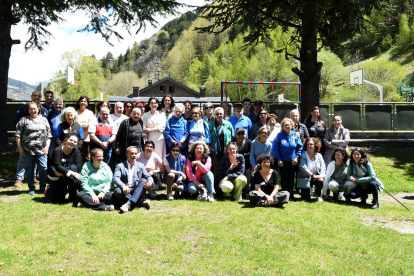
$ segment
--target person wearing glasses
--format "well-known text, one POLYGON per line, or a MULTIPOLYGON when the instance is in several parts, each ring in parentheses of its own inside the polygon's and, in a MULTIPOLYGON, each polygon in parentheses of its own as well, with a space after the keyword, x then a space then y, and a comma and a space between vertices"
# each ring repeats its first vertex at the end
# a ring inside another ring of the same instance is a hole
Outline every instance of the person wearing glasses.
POLYGON ((273 154, 277 161, 280 168, 282 187, 284 191, 288 191, 292 201, 296 201, 293 195, 294 182, 295 174, 298 162, 302 154, 302 144, 301 139, 297 137, 294 128, 294 122, 290 119, 286 118, 281 121, 282 130, 276 137, 274 141, 272 146, 273 154))
POLYGON ((175 106, 175 102, 172 96, 170 95, 166 95, 162 98, 161 103, 161 111, 164 112, 167 120, 173 116, 175 114, 173 113, 175 106))
POLYGON ((161 110, 160 104, 158 99, 154 97, 151 97, 148 102, 147 108, 147 112, 143 116, 143 127, 144 135, 143 133, 144 138, 148 141, 152 141, 155 143, 154 147, 154 151, 161 157, 166 155, 166 147, 165 138, 163 134, 165 129, 167 120, 166 121, 166 116, 161 110))
POLYGON ((272 144, 266 139, 270 136, 270 131, 269 127, 265 125, 260 128, 259 133, 259 138, 254 140, 252 143, 250 154, 249 159, 250 157, 250 162, 252 167, 256 166, 256 161, 259 156, 263 154, 269 154, 272 150, 272 144))
POLYGON ((178 142, 182 144, 182 147, 186 150, 182 154, 186 154, 187 150, 186 149, 187 145, 188 131, 188 122, 184 119, 183 115, 184 111, 184 105, 180 104, 176 104, 174 111, 174 116, 168 119, 166 125, 164 132, 164 136, 167 142, 167 148, 166 150, 167 154, 171 152, 171 148, 172 144, 178 142))
POLYGON ((259 116, 260 120, 256 121, 255 125, 254 123, 249 134, 249 138, 250 140, 254 140, 257 136, 258 138, 259 131, 261 127, 267 125, 267 120, 268 114, 266 110, 261 110, 259 114, 259 116))
POLYGON ((244 175, 245 167, 245 161, 243 155, 237 153, 238 148, 235 142, 228 142, 226 151, 227 155, 220 160, 218 178, 219 182, 219 186, 223 193, 223 198, 228 198, 232 197, 237 201, 242 201, 242 192, 243 188, 247 185, 247 179, 244 175))
MULTIPOLYGON (((224 110, 221 106, 214 109, 215 119, 208 125, 211 136, 210 151, 212 162, 214 174, 217 175, 218 173, 218 166, 221 159, 224 155, 224 153, 226 146, 234 137, 234 130, 232 124, 226 120, 223 119, 224 115, 224 110)), ((216 189, 219 194, 222 189, 218 189, 218 185, 216 185, 216 189)))
POLYGON ((243 190, 242 195, 246 199, 246 195, 255 188, 251 186, 251 177, 252 167, 250 161, 250 157, 249 159, 251 149, 252 141, 246 138, 247 135, 245 129, 241 127, 239 127, 236 131, 236 137, 231 142, 235 142, 237 147, 238 147, 238 154, 242 155, 244 157, 245 163, 245 170, 244 174, 247 180, 247 184, 243 190))
POLYGON ((174 200, 174 196, 177 197, 180 195, 180 192, 187 192, 187 187, 184 182, 187 178, 186 173, 186 162, 187 158, 181 154, 183 148, 181 142, 173 142, 171 145, 171 153, 167 154, 164 158, 164 164, 166 172, 164 175, 164 180, 167 186, 167 200, 174 200), (175 189, 175 194, 173 197, 172 192, 175 189))
POLYGON ((211 141, 211 137, 209 129, 207 123, 201 119, 202 113, 202 111, 197 107, 196 107, 192 109, 192 121, 189 122, 188 129, 188 144, 190 147, 193 143, 197 142, 202 141, 208 145, 211 141))
POLYGON ((212 103, 210 102, 209 102, 204 105, 204 113, 205 113, 202 117, 203 120, 208 124, 214 121, 214 107, 212 103))
MULTIPOLYGON (((127 101, 125 102, 124 103, 123 108, 123 112, 125 115, 125 116, 129 118, 131 114, 134 107, 133 103, 131 101, 127 101)), ((115 111, 116 114, 116 109, 115 111)), ((117 116, 119 117, 118 114, 117 116)), ((115 107, 116 108, 116 104, 115 107)), ((122 106, 122 103, 121 104, 122 106)))

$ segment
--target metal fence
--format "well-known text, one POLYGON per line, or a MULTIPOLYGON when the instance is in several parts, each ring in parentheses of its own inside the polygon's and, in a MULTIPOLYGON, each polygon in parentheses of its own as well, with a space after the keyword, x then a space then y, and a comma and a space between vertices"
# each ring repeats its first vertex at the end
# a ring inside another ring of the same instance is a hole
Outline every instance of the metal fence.
MULTIPOLYGON (((345 127, 352 131, 384 131, 401 132, 414 131, 414 104, 409 103, 391 102, 387 103, 365 102, 321 102, 319 106, 322 119, 330 126, 333 115, 341 115, 345 127)), ((279 123, 285 117, 290 117, 290 111, 297 108, 298 102, 281 103, 275 102, 263 102, 266 110, 275 112, 279 119, 279 123)), ((7 127, 8 131, 15 131, 14 116, 17 111, 23 102, 7 102, 7 127)), ((64 101, 65 107, 71 106, 75 107, 76 101, 64 101)), ((91 110, 95 111, 96 102, 90 102, 91 110)), ((203 110, 204 103, 194 104, 203 110)), ((213 102, 213 106, 217 107, 221 104, 218 102, 213 102)), ((307 115, 303 114, 302 122, 307 115)), ((233 106, 235 102, 228 102, 233 106)), ((115 103, 111 103, 112 109, 115 103)))

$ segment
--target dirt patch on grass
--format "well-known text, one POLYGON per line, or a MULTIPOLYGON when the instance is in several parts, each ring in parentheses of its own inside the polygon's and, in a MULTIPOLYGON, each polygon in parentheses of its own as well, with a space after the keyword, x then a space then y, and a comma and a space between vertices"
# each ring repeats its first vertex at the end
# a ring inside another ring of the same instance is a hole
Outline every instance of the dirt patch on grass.
POLYGON ((405 234, 414 234, 414 222, 409 220, 396 221, 391 218, 378 218, 362 216, 359 218, 361 219, 361 223, 369 227, 379 227, 391 229, 399 232, 405 234))
MULTIPOLYGON (((408 193, 400 192, 400 193, 393 195, 393 196, 401 202, 404 203, 414 203, 414 193, 408 193)), ((379 201, 381 203, 397 203, 397 204, 399 203, 385 192, 383 192, 381 196, 380 194, 379 201)))
POLYGON ((4 202, 5 203, 16 202, 20 200, 21 198, 21 196, 19 195, 9 195, 11 196, 0 197, 0 201, 4 202))

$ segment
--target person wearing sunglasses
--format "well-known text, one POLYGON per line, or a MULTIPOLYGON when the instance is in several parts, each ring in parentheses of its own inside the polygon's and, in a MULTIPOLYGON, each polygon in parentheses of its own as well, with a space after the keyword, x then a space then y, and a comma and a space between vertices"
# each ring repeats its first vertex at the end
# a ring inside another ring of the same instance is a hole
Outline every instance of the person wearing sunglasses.
POLYGON ((247 183, 242 193, 243 198, 246 198, 246 195, 255 187, 251 187, 250 182, 251 184, 251 176, 252 168, 249 157, 251 149, 252 141, 246 138, 247 135, 245 130, 243 127, 239 127, 236 131, 236 137, 231 142, 235 142, 238 149, 238 154, 242 155, 244 157, 245 163, 245 170, 244 174, 247 180, 247 183))
POLYGON ((197 107, 196 107, 192 109, 192 121, 189 122, 188 129, 189 134, 188 139, 188 144, 190 147, 193 143, 201 141, 207 144, 208 145, 211 141, 211 137, 209 129, 207 123, 201 119, 202 114, 201 110, 197 107))
POLYGON ((250 157, 250 162, 252 167, 255 167, 257 163, 257 159, 260 155, 265 154, 269 154, 272 150, 272 144, 266 139, 270 136, 270 131, 269 127, 265 125, 260 128, 259 133, 259 138, 254 140, 252 143, 250 154, 249 159, 250 157))
POLYGON ((260 120, 256 121, 256 123, 254 123, 251 130, 249 134, 249 138, 250 140, 254 140, 257 136, 258 138, 259 131, 262 126, 267 125, 267 121, 268 113, 266 110, 261 110, 258 117, 259 117, 260 120))
POLYGON ((164 164, 166 172, 164 175, 164 180, 167 186, 167 200, 174 200, 174 196, 177 198, 180 194, 180 192, 187 192, 187 187, 184 182, 186 179, 186 162, 187 158, 181 154, 183 148, 181 143, 177 142, 173 142, 171 145, 171 153, 167 154, 164 158, 164 164), (172 190, 175 190, 175 196, 172 195, 172 190))
POLYGON ((214 121, 214 107, 212 103, 210 102, 209 102, 204 105, 204 113, 205 113, 202 117, 203 120, 208 124, 214 121))
MULTIPOLYGON (((225 147, 234 137, 234 129, 231 123, 224 119, 224 110, 221 106, 214 109, 215 118, 208 126, 211 136, 211 142, 209 146, 210 150, 210 154, 212 161, 214 175, 218 175, 218 166, 221 159, 224 155, 225 147)), ((215 187, 218 194, 222 193, 220 188, 219 190, 218 183, 215 183, 216 187, 215 187)))
MULTIPOLYGON (((131 101, 127 101, 125 102, 124 103, 123 108, 125 116, 130 117, 131 114, 134 107, 132 102, 131 101)), ((115 109, 115 114, 116 112, 116 111, 115 109)), ((116 104, 115 107, 116 108, 116 104)))

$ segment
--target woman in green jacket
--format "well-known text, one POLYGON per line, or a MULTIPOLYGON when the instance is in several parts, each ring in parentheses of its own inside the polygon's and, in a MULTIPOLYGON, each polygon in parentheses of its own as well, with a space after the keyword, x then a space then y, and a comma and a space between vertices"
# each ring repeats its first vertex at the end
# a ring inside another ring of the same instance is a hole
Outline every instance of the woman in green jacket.
POLYGON ((218 171, 218 166, 221 159, 225 154, 226 147, 229 142, 234 138, 234 129, 231 123, 224 119, 224 109, 221 107, 217 107, 214 111, 215 117, 214 121, 208 124, 209 129, 211 137, 210 150, 210 155, 212 159, 212 163, 214 175, 217 175, 218 171))
POLYGON ((103 160, 103 150, 99 148, 94 148, 90 154, 92 160, 85 163, 82 168, 81 175, 81 191, 76 195, 79 201, 78 206, 79 207, 83 205, 94 210, 103 211, 110 211, 114 210, 114 206, 112 204, 112 195, 109 191, 113 175, 110 168, 103 160))
POLYGON ((380 180, 376 176, 374 169, 370 161, 368 156, 363 149, 359 148, 355 148, 351 153, 351 159, 347 175, 348 182, 349 181, 355 182, 357 185, 346 197, 349 202, 350 198, 355 199, 361 197, 361 202, 366 203, 367 196, 370 192, 373 196, 373 204, 372 209, 379 208, 378 191, 382 192, 382 190, 384 187, 380 180))

